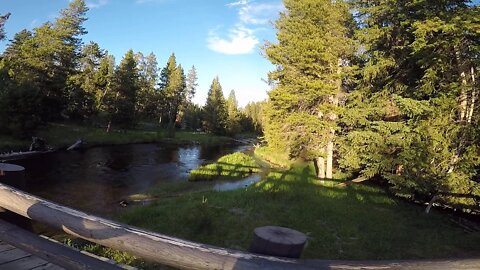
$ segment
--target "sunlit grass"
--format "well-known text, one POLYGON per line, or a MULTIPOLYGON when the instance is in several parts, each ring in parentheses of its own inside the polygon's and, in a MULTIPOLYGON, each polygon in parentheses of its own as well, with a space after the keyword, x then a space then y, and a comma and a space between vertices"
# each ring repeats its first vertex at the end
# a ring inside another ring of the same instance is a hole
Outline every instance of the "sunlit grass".
POLYGON ((281 152, 276 149, 275 149, 265 146, 261 147, 257 147, 255 150, 255 154, 264 160, 269 162, 270 163, 280 167, 287 168, 291 166, 295 161, 291 160, 288 155, 287 151, 281 152))
POLYGON ((303 258, 336 259, 407 259, 430 258, 473 257, 480 255, 480 233, 467 233, 452 223, 451 216, 436 212, 426 215, 423 208, 391 197, 379 188, 362 185, 343 187, 330 183, 327 187, 315 178, 313 166, 296 166, 287 171, 271 173, 266 180, 245 189, 223 192, 210 191, 183 195, 171 198, 165 198, 151 205, 133 208, 121 217, 124 222, 169 235, 209 244, 236 249, 247 250, 251 242, 253 229, 260 226, 273 225, 289 227, 308 234, 308 242, 303 254, 303 258))
POLYGON ((243 153, 238 152, 236 153, 230 154, 222 157, 218 159, 216 163, 205 165, 191 171, 188 180, 191 181, 205 181, 217 179, 224 177, 230 180, 234 179, 243 178, 253 173, 261 171, 259 166, 253 158, 243 153))

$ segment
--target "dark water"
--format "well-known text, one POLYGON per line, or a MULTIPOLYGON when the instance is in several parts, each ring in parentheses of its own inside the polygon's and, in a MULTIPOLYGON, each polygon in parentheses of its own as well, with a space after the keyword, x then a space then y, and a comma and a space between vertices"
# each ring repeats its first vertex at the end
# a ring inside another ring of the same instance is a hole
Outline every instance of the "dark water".
POLYGON ((223 155, 248 149, 248 145, 194 146, 171 146, 164 144, 135 144, 131 145, 97 147, 79 151, 53 153, 13 162, 26 168, 27 176, 27 184, 25 191, 49 200, 90 213, 105 216, 111 216, 121 209, 119 202, 129 196, 135 194, 142 193, 166 183, 186 181, 189 171, 203 164, 214 161, 223 155))

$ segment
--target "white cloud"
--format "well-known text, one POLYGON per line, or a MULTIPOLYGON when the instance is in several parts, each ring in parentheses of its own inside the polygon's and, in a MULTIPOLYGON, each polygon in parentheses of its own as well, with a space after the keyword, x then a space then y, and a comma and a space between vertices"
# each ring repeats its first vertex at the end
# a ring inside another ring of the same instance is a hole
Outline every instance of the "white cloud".
POLYGON ((227 39, 222 38, 214 31, 210 31, 208 42, 208 48, 216 52, 230 55, 247 54, 252 53, 259 42, 257 38, 253 35, 253 31, 241 25, 236 25, 235 27, 229 30, 229 34, 227 39))
POLYGON ((95 8, 99 8, 106 5, 107 3, 108 5, 108 0, 91 0, 86 2, 88 8, 93 9, 95 8))
POLYGON ((283 9, 283 5, 280 3, 261 3, 259 4, 246 2, 248 3, 243 4, 240 9, 238 14, 241 21, 246 24, 252 24, 256 25, 263 24, 267 24, 273 18, 277 16, 279 12, 283 9))
POLYGON ((207 41, 207 47, 216 52, 227 54, 247 54, 253 52, 259 41, 253 32, 260 30, 259 25, 263 25, 274 19, 283 8, 283 5, 278 1, 270 3, 256 3, 255 0, 238 0, 225 5, 228 7, 238 9, 238 21, 236 25, 228 30, 228 39, 222 38, 217 34, 215 30, 210 31, 207 41))
POLYGON ((232 7, 237 6, 246 5, 250 2, 247 0, 238 0, 240 1, 230 3, 225 6, 229 6, 232 7))

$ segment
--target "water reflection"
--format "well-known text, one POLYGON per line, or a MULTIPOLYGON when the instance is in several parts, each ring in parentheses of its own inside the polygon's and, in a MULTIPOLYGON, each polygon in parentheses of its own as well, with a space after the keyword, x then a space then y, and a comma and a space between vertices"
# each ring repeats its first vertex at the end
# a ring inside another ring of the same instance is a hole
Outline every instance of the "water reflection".
POLYGON ((165 144, 138 144, 130 145, 99 147, 78 151, 53 153, 14 162, 25 167, 27 172, 27 184, 26 191, 55 202, 95 214, 110 216, 116 213, 119 207, 118 202, 132 194, 144 192, 163 183, 169 183, 177 181, 186 181, 189 171, 203 164, 214 161, 223 155, 238 151, 244 151, 248 146, 229 145, 213 146, 190 146, 178 147, 165 144))
POLYGON ((239 181, 224 182, 216 183, 213 189, 217 191, 223 191, 234 190, 242 188, 245 188, 255 183, 259 182, 262 178, 262 176, 258 174, 254 174, 239 181))

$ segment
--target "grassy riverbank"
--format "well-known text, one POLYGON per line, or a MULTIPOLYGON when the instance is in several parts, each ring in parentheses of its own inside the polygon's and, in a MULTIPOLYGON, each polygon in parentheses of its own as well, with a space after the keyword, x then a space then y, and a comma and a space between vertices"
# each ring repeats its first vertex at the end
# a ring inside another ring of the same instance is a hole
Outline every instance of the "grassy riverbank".
MULTIPOLYGON (((87 146, 108 145, 138 143, 167 142, 177 144, 199 143, 202 144, 220 144, 233 141, 230 137, 216 136, 199 132, 177 131, 175 138, 167 138, 166 134, 166 130, 162 129, 126 130, 112 130, 108 134, 104 128, 97 128, 93 127, 61 124, 49 124, 48 126, 38 131, 37 136, 45 139, 50 146, 57 148, 67 147, 80 139, 84 140, 87 144, 87 146)), ((0 140, 0 151, 27 150, 32 140, 27 139, 23 140, 1 135, 0 140)))
POLYGON ((223 192, 212 191, 187 194, 181 196, 165 198, 151 205, 132 208, 120 218, 123 222, 165 234, 209 244, 242 250, 246 250, 250 245, 253 229, 260 226, 275 225, 289 227, 306 233, 309 237, 303 258, 337 259, 402 259, 472 257, 480 256, 480 232, 467 233, 452 222, 453 217, 445 214, 434 212, 428 215, 424 214, 424 208, 401 201, 389 196, 380 189, 363 185, 340 187, 335 182, 321 183, 315 179, 313 167, 296 165, 292 169, 281 172, 273 172, 263 181, 246 189, 223 192))
POLYGON ((217 179, 219 180, 223 179, 232 180, 244 178, 252 174, 260 171, 260 167, 253 158, 243 153, 238 152, 236 153, 230 154, 222 157, 217 160, 217 162, 199 167, 191 171, 188 180, 191 181, 208 181, 217 179))

